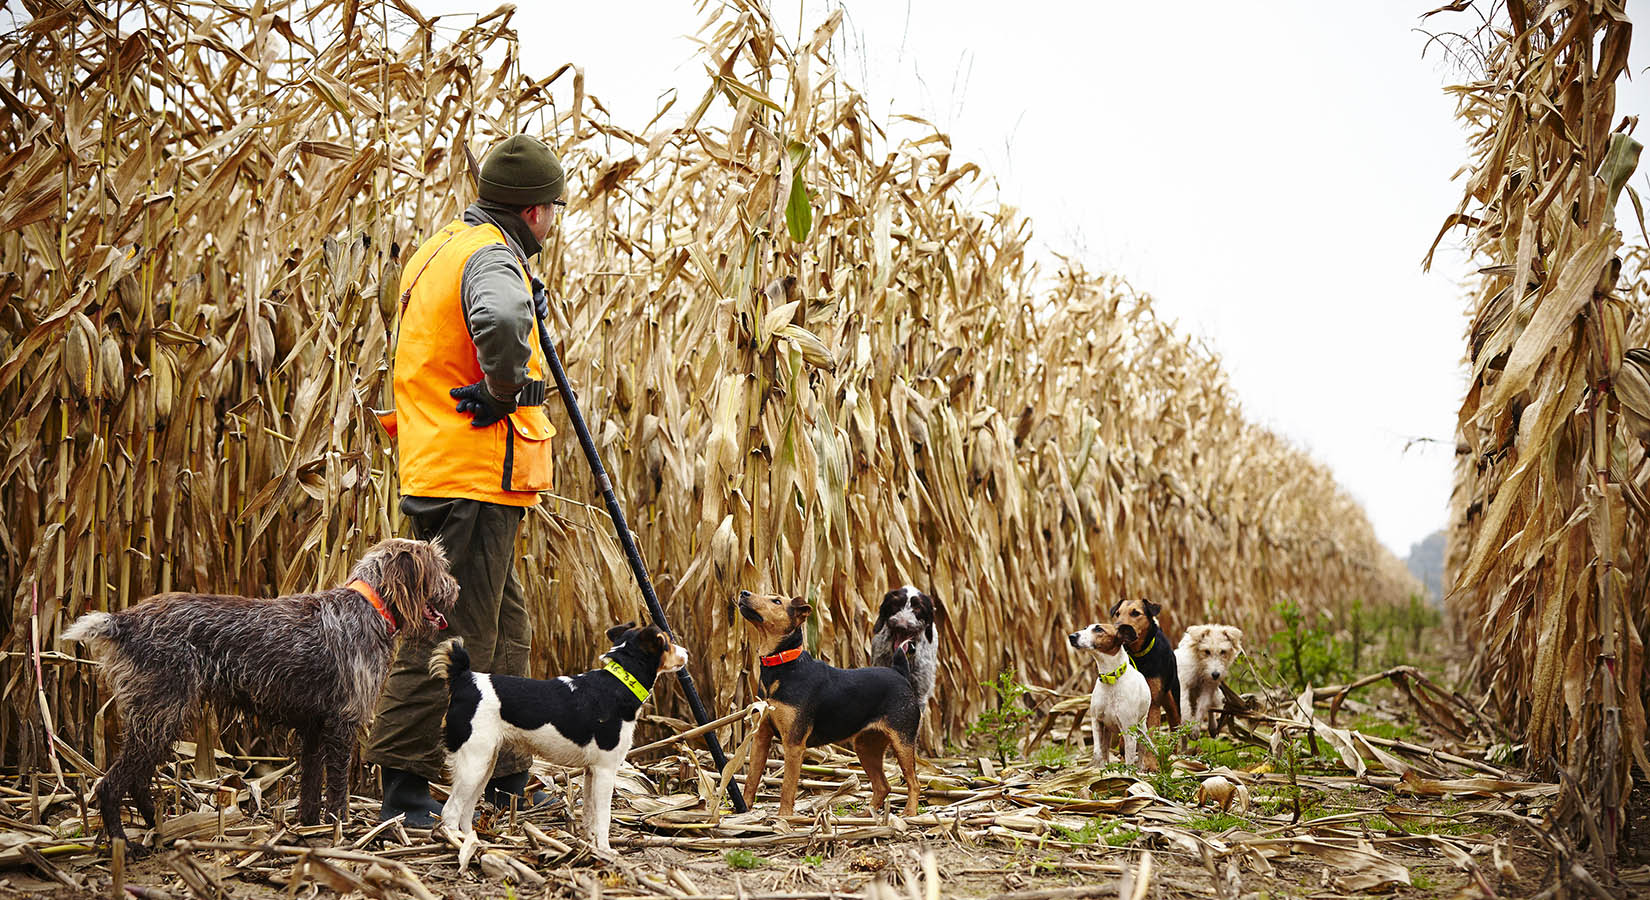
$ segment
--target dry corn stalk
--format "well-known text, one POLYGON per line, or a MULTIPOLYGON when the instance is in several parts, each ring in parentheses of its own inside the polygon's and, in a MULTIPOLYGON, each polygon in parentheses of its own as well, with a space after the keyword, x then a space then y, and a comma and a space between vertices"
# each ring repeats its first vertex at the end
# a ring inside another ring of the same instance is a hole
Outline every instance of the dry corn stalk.
POLYGON ((1464 48, 1483 62, 1478 78, 1457 88, 1460 116, 1472 130, 1473 159, 1463 201, 1445 227, 1467 226, 1483 275, 1474 295, 1467 353, 1472 379, 1461 409, 1449 557, 1450 605, 1464 633, 1473 634, 1477 677, 1501 715, 1524 731, 1530 760, 1546 771, 1569 769, 1583 788, 1559 809, 1577 831, 1589 831, 1598 854, 1612 854, 1634 763, 1647 773, 1643 655, 1646 568, 1642 552, 1646 508, 1628 509, 1646 476, 1643 445, 1619 419, 1614 382, 1621 380, 1623 402, 1635 402, 1643 375, 1622 363, 1631 327, 1644 343, 1643 249, 1624 254, 1614 205, 1638 158, 1636 142, 1614 129, 1616 82, 1625 75, 1630 29, 1622 1, 1607 0, 1589 5, 1548 4, 1537 11, 1521 2, 1488 5, 1477 14, 1486 24, 1464 48))

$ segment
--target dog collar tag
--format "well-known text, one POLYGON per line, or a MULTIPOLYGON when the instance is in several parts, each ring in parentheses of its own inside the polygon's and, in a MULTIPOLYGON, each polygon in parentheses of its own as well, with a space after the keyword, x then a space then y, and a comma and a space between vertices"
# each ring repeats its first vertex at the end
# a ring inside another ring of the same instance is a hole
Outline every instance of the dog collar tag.
POLYGON ((346 587, 355 591, 365 597, 373 607, 386 620, 392 637, 398 630, 398 626, 390 612, 386 608, 378 592, 368 583, 357 578, 348 583, 346 587))
POLYGON ((616 677, 637 697, 639 701, 646 702, 650 694, 649 690, 642 685, 634 676, 621 665, 609 657, 604 657, 604 669, 616 677))
POLYGON ((777 654, 759 657, 760 664, 765 667, 770 667, 780 665, 794 661, 802 654, 802 648, 798 647, 777 654))
POLYGON ((1107 684, 1115 684, 1119 679, 1131 665, 1130 660, 1126 659, 1116 669, 1108 673, 1103 673, 1099 675, 1099 680, 1107 684))

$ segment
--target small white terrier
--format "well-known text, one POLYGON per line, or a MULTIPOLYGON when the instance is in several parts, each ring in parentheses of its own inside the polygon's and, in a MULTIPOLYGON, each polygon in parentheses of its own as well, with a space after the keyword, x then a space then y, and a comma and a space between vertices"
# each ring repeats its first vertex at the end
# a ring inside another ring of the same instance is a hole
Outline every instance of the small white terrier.
POLYGON ((1100 672, 1091 694, 1090 721, 1094 736, 1093 765, 1102 766, 1110 763, 1112 747, 1121 735, 1124 762, 1132 767, 1138 763, 1137 740, 1131 729, 1145 720, 1151 701, 1151 691, 1146 679, 1132 664, 1125 646, 1138 638, 1133 627, 1127 624, 1095 624, 1067 636, 1072 647, 1095 652, 1100 672))
POLYGON ((1175 651, 1178 675, 1182 693, 1181 706, 1187 722, 1193 723, 1196 729, 1216 733, 1217 715, 1223 708, 1221 685, 1225 680, 1234 659, 1242 650, 1243 633, 1235 626, 1212 624, 1188 626, 1175 651))

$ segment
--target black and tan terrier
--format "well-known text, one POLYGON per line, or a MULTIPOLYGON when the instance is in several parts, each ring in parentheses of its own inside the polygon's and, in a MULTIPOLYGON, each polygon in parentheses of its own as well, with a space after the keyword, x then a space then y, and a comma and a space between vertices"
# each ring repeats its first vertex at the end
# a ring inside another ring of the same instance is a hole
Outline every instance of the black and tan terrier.
POLYGON ((1151 704, 1147 718, 1147 727, 1155 727, 1165 719, 1171 727, 1178 727, 1182 720, 1180 705, 1181 690, 1174 644, 1159 626, 1155 618, 1161 611, 1160 604, 1139 598, 1119 600, 1109 611, 1117 625, 1130 625, 1137 637, 1125 645, 1134 665, 1144 675, 1151 690, 1151 704))
POLYGON ((740 613, 759 633, 759 646, 770 648, 761 658, 760 685, 772 708, 757 729, 744 788, 746 805, 753 805, 776 734, 783 745, 784 769, 779 816, 793 814, 805 748, 850 742, 872 786, 872 807, 879 810, 891 791, 882 767, 885 753, 892 746, 907 788, 905 815, 916 815, 919 802, 915 744, 922 711, 904 652, 894 653, 894 666, 839 669, 814 659, 803 648, 802 626, 812 609, 805 601, 742 591, 737 602, 740 613))

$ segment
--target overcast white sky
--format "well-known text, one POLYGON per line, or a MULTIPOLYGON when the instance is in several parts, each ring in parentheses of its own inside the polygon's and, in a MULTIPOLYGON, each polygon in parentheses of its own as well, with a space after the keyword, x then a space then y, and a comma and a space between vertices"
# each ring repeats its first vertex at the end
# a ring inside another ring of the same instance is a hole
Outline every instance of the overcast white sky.
MULTIPOLYGON (((787 34, 808 33, 839 5, 846 11, 838 64, 879 113, 921 114, 952 135, 957 161, 976 160, 994 178, 996 194, 1031 217, 1043 250, 1076 254, 1092 268, 1117 272, 1154 297, 1159 310, 1219 353, 1248 414, 1324 461, 1367 510, 1381 540, 1399 555, 1446 521, 1456 414, 1461 396, 1466 264, 1459 253, 1442 254, 1432 274, 1422 274, 1419 260, 1462 189, 1451 177, 1466 160, 1464 137, 1442 87, 1460 76, 1417 29, 1462 29, 1474 20, 1451 14, 1418 21, 1436 3, 1200 0, 1179 3, 934 0, 807 0, 772 7, 787 34)), ((646 124, 665 90, 682 86, 684 99, 665 119, 685 114, 706 84, 691 36, 704 17, 689 0, 629 0, 621 4, 523 4, 515 15, 528 71, 543 77, 565 60, 585 67, 587 87, 629 128, 646 124)), ((1634 115, 1650 108, 1650 74, 1623 89, 1617 112, 1634 115)), ((425 14, 494 9, 497 0, 425 0, 425 14)), ((1650 53, 1635 47, 1633 72, 1644 73, 1650 53)))

